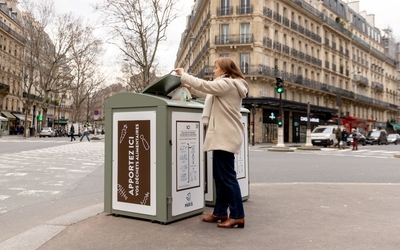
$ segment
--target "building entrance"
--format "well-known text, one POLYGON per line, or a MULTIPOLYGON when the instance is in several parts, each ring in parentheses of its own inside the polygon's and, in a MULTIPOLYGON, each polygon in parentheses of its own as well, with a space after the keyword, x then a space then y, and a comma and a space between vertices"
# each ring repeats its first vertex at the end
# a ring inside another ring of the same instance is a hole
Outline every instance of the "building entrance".
POLYGON ((264 123, 263 126, 263 143, 272 142, 274 142, 276 139, 277 141, 277 133, 278 135, 277 124, 275 123, 264 123))

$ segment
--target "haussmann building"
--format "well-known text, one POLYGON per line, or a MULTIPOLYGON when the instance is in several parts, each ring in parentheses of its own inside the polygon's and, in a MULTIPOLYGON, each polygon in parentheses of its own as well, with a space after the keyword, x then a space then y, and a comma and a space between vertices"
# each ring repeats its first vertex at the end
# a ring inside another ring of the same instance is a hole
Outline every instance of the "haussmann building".
POLYGON ((399 74, 398 57, 399 45, 394 38, 391 28, 380 30, 375 27, 375 15, 359 11, 359 1, 344 2, 337 0, 221 0, 217 1, 205 0, 198 0, 193 3, 192 13, 187 17, 186 28, 182 35, 177 57, 176 66, 185 68, 190 73, 207 80, 213 80, 213 63, 219 57, 230 57, 237 62, 250 86, 248 95, 243 101, 243 106, 251 111, 249 118, 249 139, 254 138, 254 143, 277 142, 277 117, 281 115, 283 122, 284 142, 306 142, 307 119, 307 106, 310 105, 310 119, 311 129, 322 124, 340 124, 365 132, 379 127, 397 133, 399 116, 398 95, 399 74), (284 91, 282 95, 283 114, 279 114, 279 95, 275 90, 277 77, 284 79, 284 91))

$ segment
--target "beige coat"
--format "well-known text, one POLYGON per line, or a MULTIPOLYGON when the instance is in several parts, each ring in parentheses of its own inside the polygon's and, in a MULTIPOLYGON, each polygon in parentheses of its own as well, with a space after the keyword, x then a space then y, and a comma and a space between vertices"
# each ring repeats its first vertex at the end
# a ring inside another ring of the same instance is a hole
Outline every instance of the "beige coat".
POLYGON ((186 73, 184 73, 181 78, 181 82, 190 86, 192 94, 205 98, 207 93, 213 95, 212 105, 207 132, 203 147, 203 151, 217 150, 221 150, 237 154, 239 152, 244 139, 244 126, 241 120, 242 116, 240 112, 242 104, 242 99, 246 96, 249 84, 243 79, 235 79, 223 77, 219 77, 212 81, 208 81, 194 77, 186 73))

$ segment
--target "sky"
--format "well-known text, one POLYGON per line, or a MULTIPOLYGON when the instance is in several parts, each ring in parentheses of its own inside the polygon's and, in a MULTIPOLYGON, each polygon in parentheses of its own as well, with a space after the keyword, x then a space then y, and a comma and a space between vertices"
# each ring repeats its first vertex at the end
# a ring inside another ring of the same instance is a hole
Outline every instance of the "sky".
MULTIPOLYGON (((190 13, 194 0, 180 0, 179 3, 182 9, 181 16, 172 23, 168 30, 167 41, 160 45, 159 51, 157 54, 160 59, 160 66, 165 74, 169 72, 173 69, 177 51, 180 42, 181 34, 184 30, 186 25, 186 18, 190 13)), ((360 0, 360 11, 364 10, 369 14, 375 14, 375 26, 381 29, 391 27, 395 35, 400 42, 400 16, 398 12, 400 9, 400 0, 360 0)), ((57 12, 67 12, 71 11, 81 16, 89 18, 92 22, 96 22, 97 18, 96 14, 93 11, 91 4, 102 1, 103 0, 54 0, 57 12)), ((118 54, 118 50, 112 45, 107 46, 107 52, 105 56, 108 63, 105 67, 108 72, 113 75, 116 71, 113 67, 123 60, 116 57, 118 54)))
MULTIPOLYGON (((182 10, 179 17, 173 21, 168 29, 167 37, 167 41, 160 44, 157 55, 160 59, 160 66, 162 73, 166 74, 170 72, 174 67, 177 52, 180 41, 181 35, 186 26, 186 17, 190 14, 193 3, 193 0, 179 0, 179 5, 177 8, 182 10)), ((94 11, 92 7, 94 3, 99 3, 103 0, 54 0, 56 11, 60 13, 70 12, 71 11, 80 16, 85 17, 94 22, 98 19, 98 15, 94 11)), ((113 75, 120 69, 114 70, 115 66, 123 62, 123 58, 119 59, 118 56, 119 52, 115 46, 110 45, 106 46, 107 50, 104 61, 108 63, 105 67, 109 74, 113 75)), ((117 74, 117 76, 122 76, 122 72, 121 74, 117 74)))

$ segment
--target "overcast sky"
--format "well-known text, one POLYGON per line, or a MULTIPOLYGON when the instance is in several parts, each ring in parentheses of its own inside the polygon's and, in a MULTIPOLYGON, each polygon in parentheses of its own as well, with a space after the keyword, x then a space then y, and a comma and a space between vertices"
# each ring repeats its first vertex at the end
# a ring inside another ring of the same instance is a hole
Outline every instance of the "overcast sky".
MULTIPOLYGON (((400 8, 400 0, 360 0, 360 11, 366 10, 368 14, 375 14, 375 26, 381 29, 390 26, 400 42, 400 16, 399 12, 400 8)), ((193 0, 180 0, 180 7, 182 7, 181 17, 174 21, 169 28, 168 39, 166 43, 163 43, 158 53, 160 58, 161 66, 164 70, 165 74, 173 69, 177 51, 179 45, 181 34, 184 31, 186 22, 186 16, 190 13, 193 0)), ((58 12, 67 12, 72 11, 78 14, 78 15, 87 17, 95 21, 96 17, 91 6, 94 2, 99 2, 102 0, 54 0, 58 12)), ((116 58, 117 51, 109 46, 107 56, 110 68, 117 63, 119 59, 116 58)))

